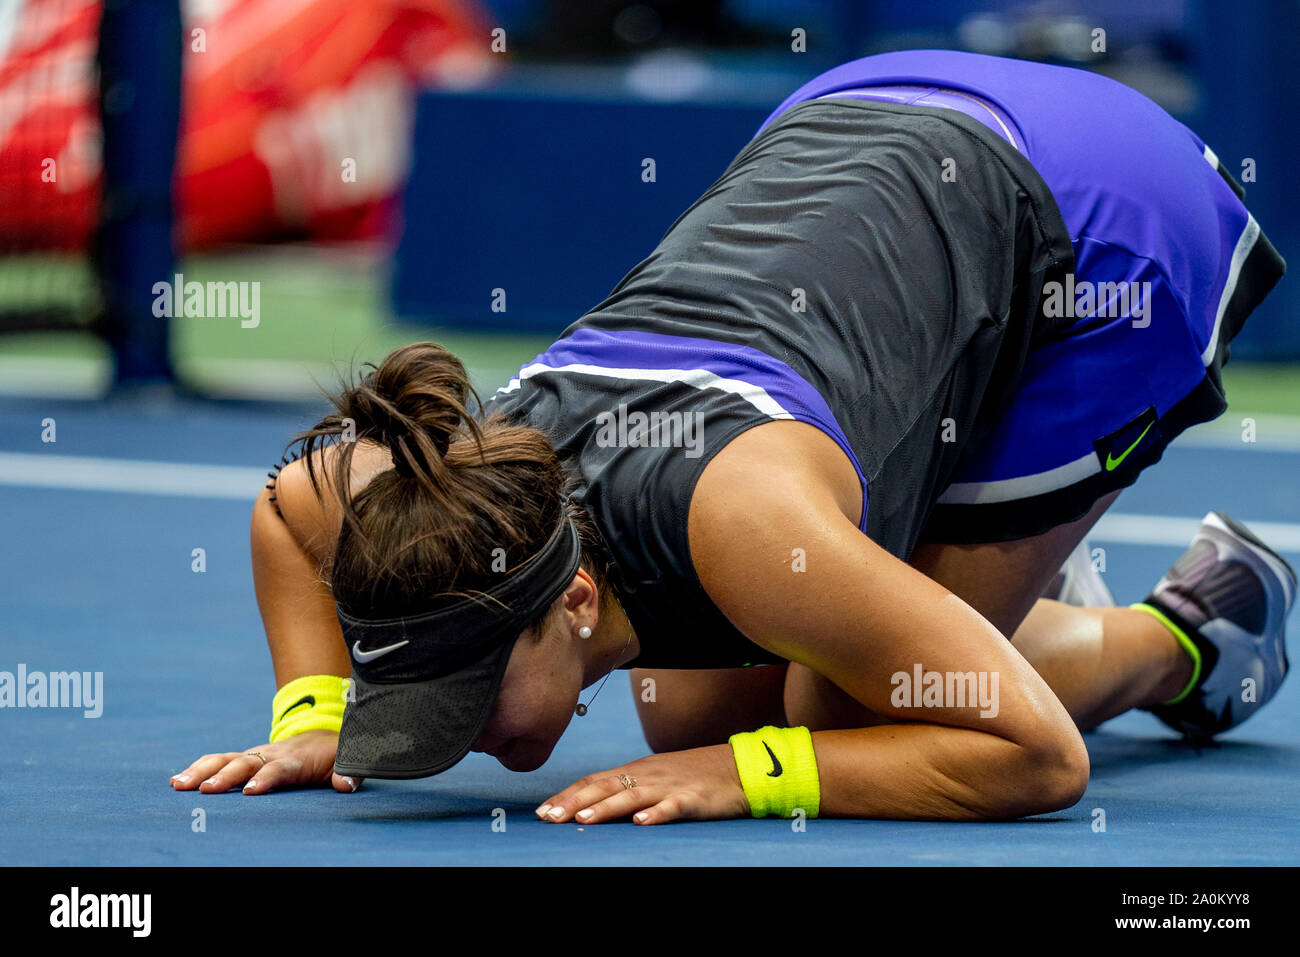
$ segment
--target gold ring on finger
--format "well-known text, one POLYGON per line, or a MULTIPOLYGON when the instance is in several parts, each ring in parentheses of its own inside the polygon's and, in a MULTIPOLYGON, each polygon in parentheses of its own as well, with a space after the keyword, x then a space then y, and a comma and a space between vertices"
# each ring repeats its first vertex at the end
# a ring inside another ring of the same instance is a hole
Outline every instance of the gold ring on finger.
POLYGON ((625 789, 631 789, 637 787, 637 782, 635 778, 625 774, 620 776, 620 780, 625 789))
POLYGON ((246 752, 247 755, 255 756, 262 760, 264 766, 268 763, 266 758, 258 751, 253 751, 251 752, 246 752))

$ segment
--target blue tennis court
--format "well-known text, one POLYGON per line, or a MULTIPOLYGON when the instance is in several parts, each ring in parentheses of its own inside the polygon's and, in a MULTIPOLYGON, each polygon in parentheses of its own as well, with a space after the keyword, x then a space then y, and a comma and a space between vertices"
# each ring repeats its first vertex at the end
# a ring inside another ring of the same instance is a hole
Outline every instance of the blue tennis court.
MULTIPOLYGON (((575 779, 647 753, 624 677, 616 674, 585 720, 575 720, 546 767, 519 775, 476 753, 442 776, 412 781, 368 781, 356 795, 306 790, 255 797, 174 792, 166 780, 202 753, 250 748, 266 740, 274 682, 253 593, 248 547, 248 510, 264 474, 292 432, 311 423, 313 409, 189 402, 95 404, 14 400, 0 409, 0 478, 6 500, 0 671, 103 673, 98 718, 84 717, 85 707, 0 710, 0 863, 28 865, 1079 865, 1273 865, 1293 862, 1300 835, 1299 687, 1293 678, 1260 714, 1207 750, 1192 751, 1148 714, 1130 713, 1088 736, 1093 778, 1085 798, 1069 811, 1012 823, 985 824, 812 820, 799 832, 785 819, 745 820, 639 828, 629 822, 585 827, 542 823, 532 813, 537 804, 575 779), (45 419, 54 419, 57 442, 42 443, 45 419), (200 548, 205 570, 193 570, 200 548)), ((1259 442, 1245 445, 1233 431, 1195 429, 1122 496, 1090 540, 1105 551, 1107 581, 1120 602, 1136 601, 1179 554, 1200 516, 1215 507, 1251 525, 1293 563, 1300 561, 1300 445, 1293 427, 1260 423, 1259 442)))

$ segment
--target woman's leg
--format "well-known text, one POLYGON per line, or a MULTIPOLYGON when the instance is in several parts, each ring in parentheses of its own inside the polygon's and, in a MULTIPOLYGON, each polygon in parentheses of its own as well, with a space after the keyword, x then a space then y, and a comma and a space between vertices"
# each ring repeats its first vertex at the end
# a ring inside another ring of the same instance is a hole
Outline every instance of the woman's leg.
POLYGON ((787 724, 782 703, 787 666, 783 664, 744 668, 691 670, 633 669, 629 671, 632 692, 647 743, 654 752, 674 751, 725 743, 732 734, 752 731, 766 725, 782 726, 787 724))
POLYGON ((909 560, 911 565, 947 587, 970 604, 1008 637, 1013 636, 1048 587, 1066 559, 1120 493, 1116 490, 1099 499, 1088 513, 1076 521, 1055 527, 1040 535, 1014 541, 969 545, 922 543, 915 548, 909 560))
POLYGON ((1127 608, 1080 608, 1045 599, 1038 601, 1012 637, 1014 645, 1035 668, 1061 700, 1082 731, 1136 707, 1149 707, 1177 696, 1191 678, 1192 662, 1168 629, 1152 616, 1127 608))
POLYGON ((1170 630, 1149 615, 1126 608, 1081 608, 1039 598, 1061 564, 1120 492, 1102 498, 1085 517, 1028 540, 988 545, 962 546, 923 544, 914 551, 911 563, 955 592, 1000 628, 1046 681, 1084 731, 1131 708, 1153 705, 1177 695, 1191 677, 1191 661, 1170 630))
MULTIPOLYGON (((1191 662, 1169 630, 1151 616, 1126 608, 1081 608, 1039 598, 1064 561, 1119 493, 1115 491, 1097 502, 1087 516, 1038 536, 1013 542, 973 545, 921 544, 914 552, 909 563, 957 594, 999 628, 1044 678, 1083 730, 1135 707, 1155 704, 1176 696, 1191 676, 1191 662)), ((888 719, 870 713, 833 684, 804 666, 790 665, 786 688, 786 708, 790 722, 823 729, 864 726, 888 719)))

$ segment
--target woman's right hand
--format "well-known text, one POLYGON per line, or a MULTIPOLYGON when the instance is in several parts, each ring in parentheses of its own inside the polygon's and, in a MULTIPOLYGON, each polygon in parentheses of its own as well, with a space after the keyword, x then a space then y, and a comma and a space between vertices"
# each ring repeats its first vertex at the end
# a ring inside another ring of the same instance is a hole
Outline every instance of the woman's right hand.
POLYGON ((356 791, 363 779, 333 774, 338 741, 338 733, 322 730, 305 732, 272 744, 255 745, 245 751, 203 755, 179 774, 172 777, 169 781, 175 790, 197 790, 204 794, 219 794, 239 785, 247 795, 263 794, 279 789, 332 786, 336 791, 347 793, 356 791))

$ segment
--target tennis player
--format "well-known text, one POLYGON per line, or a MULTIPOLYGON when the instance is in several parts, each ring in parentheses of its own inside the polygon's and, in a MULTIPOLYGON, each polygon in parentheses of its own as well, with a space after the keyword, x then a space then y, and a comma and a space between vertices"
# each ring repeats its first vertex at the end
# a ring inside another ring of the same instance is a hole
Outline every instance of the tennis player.
POLYGON ((252 520, 253 573, 277 679, 269 744, 198 759, 172 785, 207 793, 322 785, 353 792, 362 779, 437 775, 477 750, 520 772, 543 765, 592 684, 627 668, 651 755, 583 777, 536 809, 545 821, 666 821, 767 815, 959 820, 1016 818, 1071 807, 1087 788, 1090 761, 1080 731, 1139 707, 1188 737, 1204 740, 1243 722, 1274 695, 1287 670, 1283 626, 1295 597, 1296 575, 1277 554, 1231 518, 1210 512, 1185 554, 1135 607, 1115 607, 1088 558, 1085 533, 1181 431, 1226 410, 1220 372, 1235 334, 1285 269, 1218 157, 1196 135, 1135 91, 1090 72, 955 52, 917 51, 872 56, 837 67, 794 92, 643 263, 479 409, 459 360, 432 342, 400 348, 336 399, 337 411, 300 438, 299 454, 259 498, 252 520))

